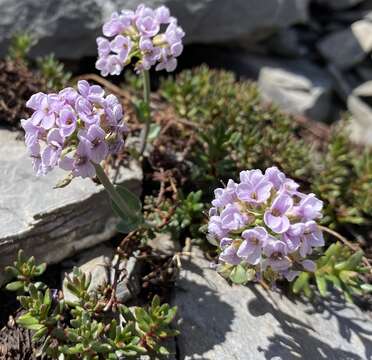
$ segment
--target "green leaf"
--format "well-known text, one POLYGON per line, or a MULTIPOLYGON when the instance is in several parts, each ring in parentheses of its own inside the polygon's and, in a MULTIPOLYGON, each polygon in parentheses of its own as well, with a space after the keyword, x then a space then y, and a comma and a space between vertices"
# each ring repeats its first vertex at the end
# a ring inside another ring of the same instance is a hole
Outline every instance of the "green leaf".
POLYGON ((38 276, 42 275, 45 272, 47 265, 46 263, 43 263, 39 265, 36 268, 35 275, 38 276))
POLYGON ((50 305, 52 301, 52 299, 51 290, 49 289, 48 288, 45 292, 43 302, 46 305, 50 305))
POLYGON ((161 355, 166 356, 170 355, 170 352, 163 346, 159 346, 157 350, 157 352, 161 355))
POLYGON ((161 126, 160 125, 155 123, 151 123, 150 126, 148 136, 147 138, 149 142, 151 142, 155 140, 159 135, 161 130, 161 126))
POLYGON ((372 284, 363 284, 360 286, 363 291, 368 292, 372 292, 372 284))
POLYGON ((112 350, 112 348, 109 344, 105 344, 93 343, 92 345, 92 349, 98 353, 106 353, 112 350))
POLYGON ((130 309, 126 306, 121 304, 119 307, 119 311, 120 313, 127 322, 130 321, 135 321, 135 318, 133 314, 130 309))
POLYGON ((41 325, 40 329, 36 331, 32 338, 34 342, 39 340, 46 335, 48 331, 47 327, 46 327, 42 325, 41 325))
POLYGON ((137 114, 141 122, 145 122, 146 120, 150 115, 150 109, 149 104, 142 100, 135 102, 135 106, 137 114))
POLYGON ((136 213, 141 211, 142 205, 140 199, 125 187, 126 186, 120 185, 116 185, 116 189, 121 197, 125 200, 129 208, 135 212, 136 213))
POLYGON ((32 316, 28 313, 26 313, 18 318, 16 321, 16 323, 22 327, 32 330, 40 330, 43 326, 44 325, 40 324, 38 319, 32 316))
POLYGON ((5 268, 5 272, 9 274, 9 275, 13 277, 16 277, 21 274, 20 273, 18 269, 13 266, 8 266, 5 268))
POLYGON ((352 303, 353 303, 352 295, 350 293, 348 289, 344 289, 344 292, 343 293, 345 298, 347 302, 352 303))
POLYGON ((140 307, 136 307, 135 310, 135 316, 137 320, 137 321, 141 322, 143 321, 149 324, 152 320, 148 313, 144 309, 140 307))
POLYGON ((6 290, 11 291, 18 291, 24 288, 25 284, 25 282, 23 281, 14 281, 16 282, 12 282, 6 285, 6 290))
POLYGON ((158 295, 155 295, 153 298, 151 305, 152 308, 156 308, 156 307, 160 306, 160 299, 158 295))
POLYGON ((315 278, 318 289, 322 297, 323 295, 323 297, 327 296, 327 285, 326 281, 324 277, 319 275, 315 275, 315 278))
POLYGON ((342 285, 340 279, 335 275, 325 275, 325 278, 330 281, 331 281, 334 287, 339 290, 342 290, 342 285))
POLYGON ((335 265, 335 269, 338 270, 344 270, 346 269, 348 265, 348 261, 343 261, 341 262, 340 262, 335 265))
POLYGON ((177 306, 170 308, 169 310, 166 317, 165 317, 163 322, 166 324, 170 324, 173 320, 176 314, 178 309, 177 306))
POLYGON ((308 286, 310 276, 309 273, 305 272, 302 272, 293 284, 292 291, 296 294, 300 293, 306 286, 308 286))
POLYGON ((246 269, 241 265, 237 265, 231 272, 230 276, 230 280, 233 282, 237 284, 244 284, 248 281, 246 269))
POLYGON ((116 203, 112 202, 112 207, 115 214, 122 220, 117 227, 118 231, 124 233, 128 233, 134 230, 140 226, 144 222, 142 213, 141 212, 142 205, 140 199, 122 185, 117 185, 116 189, 119 195, 125 202, 130 212, 129 214, 120 209, 116 203))
POLYGON ((355 253, 348 259, 348 263, 347 270, 353 270, 360 265, 361 262, 364 255, 364 252, 361 250, 360 250, 355 253))
POLYGON ((125 219, 121 219, 121 221, 117 224, 116 228, 118 232, 125 234, 127 234, 135 230, 141 226, 142 223, 143 225, 143 220, 144 219, 140 218, 133 221, 132 221, 125 219))
POLYGON ((24 251, 21 249, 20 249, 17 255, 17 261, 21 264, 25 262, 26 262, 26 258, 24 254, 24 251))
POLYGON ((340 279, 346 284, 350 284, 354 283, 354 279, 357 275, 358 274, 354 271, 342 270, 339 274, 340 279))
POLYGON ((136 353, 140 354, 144 354, 148 351, 143 347, 138 345, 132 344, 130 346, 129 344, 127 348, 132 350, 136 353))

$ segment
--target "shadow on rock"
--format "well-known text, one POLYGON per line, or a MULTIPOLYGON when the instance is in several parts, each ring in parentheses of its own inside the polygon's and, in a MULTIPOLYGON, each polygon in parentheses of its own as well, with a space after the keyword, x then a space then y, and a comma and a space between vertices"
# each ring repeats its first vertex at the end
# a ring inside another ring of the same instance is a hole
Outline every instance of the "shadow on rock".
MULTIPOLYGON (((273 335, 268 336, 269 344, 266 348, 258 347, 258 351, 262 353, 266 359, 274 359, 272 358, 287 360, 297 359, 314 360, 318 359, 357 360, 363 360, 360 356, 352 352, 340 349, 338 346, 332 344, 332 339, 326 338, 323 341, 315 336, 315 331, 312 326, 300 319, 296 318, 281 310, 275 302, 271 302, 261 293, 254 286, 250 287, 257 297, 248 303, 248 310, 252 316, 259 317, 269 313, 280 324, 275 328, 281 331, 275 331, 273 335)), ((348 321, 342 325, 350 328, 353 319, 338 319, 342 322, 346 320, 348 321)), ((368 348, 372 344, 368 341, 365 345, 366 353, 368 348)), ((340 331, 342 333, 341 326, 340 331)))
POLYGON ((371 338, 372 334, 372 330, 365 329, 361 324, 366 324, 371 323, 371 318, 366 312, 364 320, 354 312, 354 305, 345 302, 339 295, 335 293, 326 301, 316 301, 311 304, 312 308, 307 311, 310 314, 320 313, 327 319, 334 319, 337 323, 340 336, 350 343, 352 336, 357 336, 364 347, 366 359, 372 359, 372 342, 371 338))
POLYGON ((207 277, 202 274, 207 271, 216 272, 204 266, 200 267, 189 261, 183 263, 183 267, 186 273, 176 285, 176 294, 173 301, 179 308, 178 313, 182 318, 180 328, 182 339, 177 342, 179 357, 181 359, 204 359, 205 353, 212 349, 217 345, 224 343, 226 339, 226 335, 231 329, 232 322, 234 318, 234 310, 228 303, 223 301, 218 294, 214 280, 215 276, 207 277))

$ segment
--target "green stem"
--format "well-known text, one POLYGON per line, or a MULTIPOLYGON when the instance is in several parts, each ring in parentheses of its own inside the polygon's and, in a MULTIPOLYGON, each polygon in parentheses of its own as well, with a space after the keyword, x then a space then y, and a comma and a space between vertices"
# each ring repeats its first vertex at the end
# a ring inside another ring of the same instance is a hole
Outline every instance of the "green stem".
POLYGON ((140 151, 140 155, 142 155, 146 147, 147 138, 148 136, 151 122, 150 103, 150 91, 151 93, 150 84, 150 78, 149 71, 147 70, 143 70, 142 75, 143 73, 143 98, 146 105, 145 126, 143 130, 141 144, 140 151))
POLYGON ((96 172, 96 174, 101 183, 105 188, 109 195, 112 200, 128 218, 132 218, 133 216, 128 206, 121 196, 119 194, 110 180, 105 173, 104 170, 101 165, 92 162, 95 168, 96 172))

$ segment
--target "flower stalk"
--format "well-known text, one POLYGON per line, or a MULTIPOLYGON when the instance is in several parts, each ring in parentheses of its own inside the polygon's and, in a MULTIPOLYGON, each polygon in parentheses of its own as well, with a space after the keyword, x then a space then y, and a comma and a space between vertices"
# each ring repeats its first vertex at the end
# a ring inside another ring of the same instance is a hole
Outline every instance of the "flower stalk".
POLYGON ((131 219, 133 218, 133 214, 131 212, 129 207, 124 200, 117 191, 105 172, 101 165, 92 162, 92 163, 95 168, 96 174, 101 183, 102 184, 109 195, 111 199, 127 217, 131 219))
POLYGON ((145 150, 151 122, 150 100, 150 94, 151 90, 150 83, 150 77, 149 72, 148 70, 144 70, 142 71, 143 77, 143 99, 145 106, 144 116, 145 124, 143 130, 141 139, 140 154, 141 155, 143 154, 145 150))

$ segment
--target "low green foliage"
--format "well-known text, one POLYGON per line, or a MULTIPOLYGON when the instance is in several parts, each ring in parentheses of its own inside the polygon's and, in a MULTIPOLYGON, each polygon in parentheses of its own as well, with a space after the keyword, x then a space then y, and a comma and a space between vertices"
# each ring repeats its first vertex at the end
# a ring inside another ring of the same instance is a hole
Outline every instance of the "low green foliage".
POLYGON ((228 72, 211 70, 205 66, 195 69, 182 72, 177 78, 176 82, 170 79, 162 82, 161 93, 175 108, 180 116, 185 117, 198 124, 199 144, 191 154, 192 160, 196 167, 193 171, 194 177, 200 184, 200 179, 210 182, 225 181, 229 178, 235 178, 238 171, 253 168, 259 168, 263 169, 275 165, 282 169, 289 177, 307 179, 312 171, 311 160, 311 148, 295 134, 299 126, 289 117, 274 107, 265 105, 261 101, 258 89, 254 83, 248 82, 237 82, 233 74, 228 72))
POLYGON ((43 57, 37 58, 37 65, 42 76, 46 81, 46 85, 48 90, 58 90, 62 89, 67 86, 71 78, 72 74, 64 69, 64 65, 59 60, 55 58, 54 54, 50 54, 43 57))
POLYGON ((45 265, 35 265, 34 258, 26 259, 21 251, 14 266, 6 269, 17 281, 8 284, 7 289, 24 293, 18 299, 23 308, 24 312, 16 321, 19 326, 33 331, 33 341, 40 345, 39 353, 48 356, 53 359, 84 359, 88 360, 136 358, 142 354, 153 355, 168 355, 168 350, 160 344, 165 339, 176 336, 179 332, 170 327, 178 309, 167 304, 160 304, 160 300, 156 295, 148 308, 138 307, 130 309, 122 304, 118 304, 114 307, 106 308, 108 300, 105 295, 104 288, 96 292, 88 292, 91 278, 75 267, 71 276, 66 277, 66 287, 77 299, 68 303, 63 299, 63 295, 41 283, 37 286, 32 282, 32 278, 41 274, 45 269, 45 265), (22 286, 16 283, 22 281, 22 286))
POLYGON ((180 190, 178 194, 178 199, 176 203, 171 199, 165 199, 161 203, 157 203, 157 199, 152 196, 146 196, 144 207, 146 221, 149 225, 141 235, 142 240, 150 239, 155 237, 157 232, 171 233, 173 241, 180 241, 186 237, 190 237, 193 239, 200 239, 203 235, 200 231, 201 224, 203 224, 205 205, 202 199, 203 192, 201 190, 194 192, 190 192, 186 197, 180 190))
POLYGON ((360 225, 369 225, 372 217, 372 190, 370 185, 372 177, 371 152, 366 150, 364 154, 349 141, 347 135, 347 123, 343 122, 335 129, 325 152, 314 150, 310 143, 305 142, 299 135, 300 125, 291 117, 283 113, 273 106, 263 104, 256 85, 250 82, 237 82, 233 74, 225 71, 210 70, 205 66, 191 70, 187 70, 178 75, 176 81, 170 78, 162 82, 160 92, 175 108, 180 116, 197 123, 198 141, 190 155, 193 165, 192 174, 195 188, 209 189, 230 178, 235 179, 239 171, 256 168, 263 170, 271 166, 278 166, 289 177, 301 183, 302 188, 310 190, 317 194, 325 203, 323 224, 339 229, 345 224, 360 225))
POLYGON ((140 199, 130 191, 126 187, 122 185, 117 185, 116 190, 118 194, 127 205, 129 213, 124 213, 112 200, 112 208, 114 213, 120 218, 120 222, 117 226, 117 230, 122 233, 128 234, 130 232, 144 225, 144 220, 142 214, 142 205, 140 199))
POLYGON ((366 151, 364 155, 359 152, 348 140, 345 125, 341 125, 335 131, 328 145, 328 149, 322 157, 319 169, 316 175, 312 177, 312 183, 311 187, 314 192, 318 194, 325 203, 323 223, 333 228, 336 228, 343 224, 350 224, 365 225, 370 223, 372 212, 372 190, 370 185, 372 178, 372 168, 370 158, 371 154, 366 151))
MULTIPOLYGON (((16 291, 20 293, 30 290, 28 288, 34 278, 43 274, 46 268, 46 264, 45 263, 37 265, 34 257, 26 258, 23 251, 21 249, 18 253, 16 261, 14 261, 13 266, 9 266, 5 268, 8 279, 13 279, 14 281, 7 283, 6 289, 10 291, 16 291)), ((39 283, 35 283, 36 287, 38 288, 42 285, 39 283)))
MULTIPOLYGON (((254 83, 236 80, 233 74, 225 71, 210 70, 206 65, 196 69, 183 71, 176 79, 168 78, 161 83, 160 92, 175 109, 179 116, 197 124, 197 140, 188 158, 191 164, 191 188, 195 191, 201 189, 205 195, 205 210, 210 207, 211 190, 230 179, 236 180, 239 171, 249 169, 265 169, 271 166, 278 166, 289 177, 300 183, 303 189, 316 194, 324 203, 322 224, 341 232, 351 226, 356 233, 363 233, 365 227, 372 223, 372 170, 371 151, 367 149, 363 151, 352 144, 348 138, 347 122, 343 121, 333 131, 329 142, 320 145, 319 150, 300 136, 301 126, 290 116, 285 114, 273 106, 264 104, 254 83)), ((359 273, 359 268, 353 272, 359 275, 348 278, 340 279, 345 296, 350 298, 349 294, 362 290, 361 279, 364 270, 359 273)), ((233 270, 228 267, 222 270, 224 276, 234 282, 245 283, 252 277, 246 269, 240 268, 233 270)), ((316 281, 324 296, 324 283, 330 282, 330 276, 337 276, 331 271, 327 278, 320 276, 328 267, 321 262, 317 274, 316 281)), ((342 262, 353 256, 360 257, 360 253, 355 254, 343 248, 331 259, 337 263, 342 262)), ((303 272, 297 283, 305 282, 303 291, 310 293, 311 273, 303 272)), ((197 225, 194 218, 193 228, 203 226, 203 218, 197 225)))
POLYGON ((36 63, 29 58, 29 54, 32 47, 36 45, 37 41, 36 37, 27 33, 17 33, 11 39, 7 55, 8 59, 26 64, 30 69, 37 72, 36 76, 41 76, 45 85, 47 91, 57 91, 67 86, 72 76, 72 74, 66 70, 63 63, 56 59, 54 54, 50 54, 42 57, 37 58, 36 63))
POLYGON ((27 64, 27 58, 30 51, 33 45, 35 45, 36 41, 34 37, 26 33, 16 33, 12 38, 8 50, 8 58, 14 61, 21 61, 27 64))
POLYGON ((202 201, 202 191, 200 190, 195 192, 191 192, 185 197, 180 193, 180 202, 176 209, 175 213, 167 227, 172 233, 179 232, 187 228, 194 239, 200 237, 200 231, 199 233, 200 224, 203 219, 203 211, 205 207, 202 201))
POLYGON ((309 297, 313 294, 313 289, 312 284, 315 284, 321 296, 327 296, 329 286, 331 285, 342 293, 347 301, 352 302, 352 295, 360 295, 366 292, 372 291, 371 285, 365 284, 362 275, 369 270, 362 265, 363 251, 361 250, 354 253, 348 248, 338 243, 331 244, 323 255, 317 261, 317 268, 315 272, 302 272, 293 285, 293 289, 294 293, 298 293, 302 292, 309 297))

